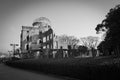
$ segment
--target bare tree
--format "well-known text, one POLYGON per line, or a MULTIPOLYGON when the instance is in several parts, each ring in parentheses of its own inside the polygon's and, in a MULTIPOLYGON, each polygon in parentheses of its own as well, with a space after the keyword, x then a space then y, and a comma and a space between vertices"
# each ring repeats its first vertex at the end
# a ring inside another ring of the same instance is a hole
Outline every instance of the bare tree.
POLYGON ((75 36, 71 36, 64 35, 60 36, 58 37, 60 37, 60 41, 68 45, 74 46, 75 45, 79 43, 79 38, 78 40, 75 36))
POLYGON ((82 44, 90 49, 93 48, 95 49, 97 47, 99 40, 99 38, 97 37, 90 36, 86 37, 80 38, 80 40, 82 44))

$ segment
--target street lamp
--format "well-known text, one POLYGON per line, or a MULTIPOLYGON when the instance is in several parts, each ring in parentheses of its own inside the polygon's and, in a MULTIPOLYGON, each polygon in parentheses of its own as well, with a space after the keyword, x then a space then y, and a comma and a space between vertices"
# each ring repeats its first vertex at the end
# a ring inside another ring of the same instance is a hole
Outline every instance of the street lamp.
POLYGON ((15 47, 19 45, 17 44, 10 44, 10 46, 13 46, 13 55, 15 55, 15 47))

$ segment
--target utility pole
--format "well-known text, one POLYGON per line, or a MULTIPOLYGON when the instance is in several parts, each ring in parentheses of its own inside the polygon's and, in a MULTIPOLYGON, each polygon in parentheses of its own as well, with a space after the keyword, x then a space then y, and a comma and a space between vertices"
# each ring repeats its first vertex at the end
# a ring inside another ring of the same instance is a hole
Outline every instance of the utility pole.
POLYGON ((11 44, 9 45, 13 47, 13 55, 15 58, 15 50, 17 45, 18 47, 18 44, 11 44))

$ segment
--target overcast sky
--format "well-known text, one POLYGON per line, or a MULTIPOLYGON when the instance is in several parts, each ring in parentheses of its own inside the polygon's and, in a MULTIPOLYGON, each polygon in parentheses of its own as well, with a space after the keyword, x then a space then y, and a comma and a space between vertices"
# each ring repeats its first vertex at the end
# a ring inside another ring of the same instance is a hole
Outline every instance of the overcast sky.
POLYGON ((16 43, 20 44, 20 36, 21 26, 31 26, 33 22, 36 18, 42 17, 46 17, 51 20, 52 27, 54 30, 56 34, 60 35, 62 34, 73 35, 79 38, 81 37, 88 36, 97 36, 96 33, 95 29, 96 25, 102 21, 109 10, 111 8, 118 4, 119 4, 120 1, 118 0, 0 0, 0 51, 7 52, 8 50, 12 50, 12 46, 11 48, 9 44, 12 43, 16 43))

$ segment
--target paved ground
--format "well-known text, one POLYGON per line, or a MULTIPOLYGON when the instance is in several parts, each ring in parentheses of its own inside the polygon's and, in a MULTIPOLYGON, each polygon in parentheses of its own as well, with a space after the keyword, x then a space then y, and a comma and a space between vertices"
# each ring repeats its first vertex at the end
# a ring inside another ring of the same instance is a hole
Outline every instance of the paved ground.
POLYGON ((40 74, 35 73, 31 72, 18 69, 9 67, 3 64, 0 64, 0 80, 67 80, 65 79, 64 79, 60 78, 62 79, 48 75, 40 74))

